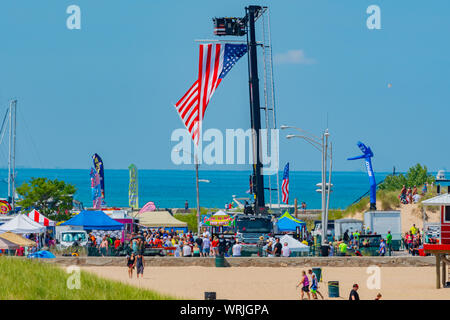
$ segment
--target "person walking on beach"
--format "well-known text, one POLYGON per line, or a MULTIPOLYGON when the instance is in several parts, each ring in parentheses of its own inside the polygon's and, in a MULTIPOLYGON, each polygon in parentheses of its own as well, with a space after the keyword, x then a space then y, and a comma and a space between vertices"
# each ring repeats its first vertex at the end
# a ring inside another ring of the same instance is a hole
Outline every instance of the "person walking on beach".
POLYGON ((134 253, 131 253, 131 256, 128 256, 127 259, 128 274, 130 279, 132 278, 133 270, 135 266, 136 262, 136 259, 134 253))
POLYGON ((349 300, 360 300, 359 295, 357 291, 359 288, 358 284, 354 284, 349 296, 349 300))
POLYGON ((143 277, 143 275, 145 264, 142 254, 138 254, 138 256, 136 258, 136 263, 137 277, 138 279, 140 274, 142 279, 143 277))
POLYGON ((313 299, 317 300, 318 299, 317 294, 319 294, 320 295, 322 300, 324 299, 323 295, 318 290, 318 281, 317 277, 315 273, 313 273, 312 269, 309 269, 308 272, 310 274, 311 278, 311 285, 310 289, 313 299))
POLYGON ((309 280, 307 276, 305 271, 302 271, 302 280, 298 283, 296 287, 298 288, 301 284, 302 287, 301 292, 301 300, 303 300, 305 291, 308 297, 308 300, 310 300, 309 285, 309 280))
POLYGON ((185 204, 185 212, 187 212, 189 208, 188 202, 186 199, 185 204))

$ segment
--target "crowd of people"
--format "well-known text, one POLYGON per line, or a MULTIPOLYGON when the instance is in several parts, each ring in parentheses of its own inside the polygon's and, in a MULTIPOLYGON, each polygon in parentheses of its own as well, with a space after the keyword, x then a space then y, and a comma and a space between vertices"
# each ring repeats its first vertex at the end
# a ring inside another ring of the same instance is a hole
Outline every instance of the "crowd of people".
POLYGON ((410 254, 414 256, 419 255, 419 250, 422 246, 424 242, 425 238, 423 232, 424 231, 417 228, 414 224, 410 229, 409 231, 405 233, 402 237, 402 241, 406 250, 408 250, 409 254, 410 254))
POLYGON ((398 197, 399 198, 401 203, 404 204, 408 204, 417 203, 420 201, 421 197, 428 193, 428 183, 425 182, 424 186, 423 184, 421 195, 419 195, 417 188, 414 184, 413 188, 403 185, 400 193, 398 197))

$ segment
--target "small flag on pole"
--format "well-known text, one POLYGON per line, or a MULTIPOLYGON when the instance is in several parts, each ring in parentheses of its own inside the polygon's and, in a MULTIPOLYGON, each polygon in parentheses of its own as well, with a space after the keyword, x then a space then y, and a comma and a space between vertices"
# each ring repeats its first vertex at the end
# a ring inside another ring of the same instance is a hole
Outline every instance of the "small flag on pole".
POLYGON ((287 163, 284 169, 282 185, 282 201, 287 204, 288 204, 289 198, 289 163, 287 163))

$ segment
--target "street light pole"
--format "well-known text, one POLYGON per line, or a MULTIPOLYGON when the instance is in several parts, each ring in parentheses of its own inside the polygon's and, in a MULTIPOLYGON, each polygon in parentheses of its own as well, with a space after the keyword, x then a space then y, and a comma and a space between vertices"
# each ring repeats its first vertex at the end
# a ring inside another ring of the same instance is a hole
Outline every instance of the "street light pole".
MULTIPOLYGON (((285 137, 289 139, 294 137, 303 139, 312 145, 321 152, 322 156, 321 181, 321 187, 320 191, 322 195, 322 203, 321 207, 322 211, 321 218, 322 216, 321 241, 321 245, 324 245, 327 239, 328 219, 328 215, 329 201, 331 189, 331 178, 332 162, 332 158, 331 153, 330 156, 330 165, 329 182, 326 182, 327 174, 326 170, 327 166, 328 152, 328 146, 329 132, 327 128, 320 138, 313 135, 302 129, 290 126, 283 125, 279 128, 284 129, 291 128, 307 134, 313 137, 309 137, 304 135, 289 135, 285 137)), ((330 147, 330 152, 332 152, 331 145, 330 147)))
POLYGON ((323 134, 322 137, 322 180, 321 187, 322 193, 321 191, 322 199, 322 237, 321 244, 324 245, 326 240, 327 232, 326 210, 325 205, 325 199, 326 193, 325 195, 326 185, 326 155, 325 134, 323 134))

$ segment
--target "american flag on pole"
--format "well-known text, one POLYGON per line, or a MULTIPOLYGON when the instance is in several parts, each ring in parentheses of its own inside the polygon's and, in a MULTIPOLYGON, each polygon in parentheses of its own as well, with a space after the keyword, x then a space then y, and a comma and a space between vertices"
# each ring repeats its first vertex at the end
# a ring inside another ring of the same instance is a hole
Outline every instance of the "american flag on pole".
POLYGON ((289 163, 287 163, 284 169, 282 185, 282 201, 287 204, 288 204, 289 198, 289 163))
POLYGON ((186 128, 189 132, 196 145, 198 145, 201 129, 201 124, 208 104, 211 98, 221 81, 236 63, 247 51, 247 45, 241 44, 218 43, 216 44, 200 44, 199 67, 198 78, 185 94, 175 105, 175 107, 183 122, 186 128))

